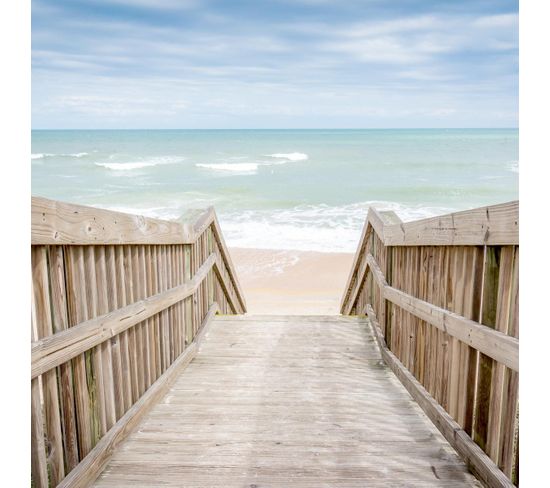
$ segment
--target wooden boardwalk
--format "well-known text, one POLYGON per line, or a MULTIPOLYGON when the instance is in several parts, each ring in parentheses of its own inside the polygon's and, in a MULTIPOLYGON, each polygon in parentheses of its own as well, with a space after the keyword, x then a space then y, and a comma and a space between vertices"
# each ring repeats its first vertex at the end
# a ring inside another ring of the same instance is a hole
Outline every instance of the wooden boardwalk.
POLYGON ((138 427, 116 451, 107 467, 97 480, 95 487, 177 486, 182 487, 237 487, 297 486, 304 487, 481 486, 383 361, 368 320, 350 317, 233 316, 215 318, 195 358, 177 379, 169 392, 146 416, 138 427))

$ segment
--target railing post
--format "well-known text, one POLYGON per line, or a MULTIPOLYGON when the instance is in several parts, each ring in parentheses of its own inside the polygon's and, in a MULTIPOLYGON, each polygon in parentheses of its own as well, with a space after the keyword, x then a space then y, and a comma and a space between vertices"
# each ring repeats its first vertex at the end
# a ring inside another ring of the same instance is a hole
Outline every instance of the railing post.
MULTIPOLYGON (((212 269, 208 274, 207 286, 208 288, 208 308, 213 304, 214 300, 214 280, 215 274, 212 269)), ((207 230, 207 243, 208 255, 214 252, 213 238, 211 225, 207 230)))
MULTIPOLYGON (((185 340, 187 346, 192 342, 193 338, 193 294, 184 300, 185 331, 185 340)), ((187 243, 184 247, 184 282, 187 282, 191 280, 191 247, 193 246, 187 243)))

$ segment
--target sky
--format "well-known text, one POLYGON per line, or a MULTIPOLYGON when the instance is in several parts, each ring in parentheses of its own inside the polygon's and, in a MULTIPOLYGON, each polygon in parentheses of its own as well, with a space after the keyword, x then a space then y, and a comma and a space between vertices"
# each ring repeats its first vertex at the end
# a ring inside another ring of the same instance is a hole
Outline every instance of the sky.
POLYGON ((32 125, 33 129, 235 128, 319 128, 518 127, 518 2, 505 0, 476 1, 382 0, 248 0, 112 0, 62 1, 32 0, 32 125))

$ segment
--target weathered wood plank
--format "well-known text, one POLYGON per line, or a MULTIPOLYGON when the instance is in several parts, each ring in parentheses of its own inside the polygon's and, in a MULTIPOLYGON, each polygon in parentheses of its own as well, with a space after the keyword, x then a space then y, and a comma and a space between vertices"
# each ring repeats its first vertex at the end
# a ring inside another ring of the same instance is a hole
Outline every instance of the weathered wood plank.
MULTIPOLYGON (((48 464, 51 481, 54 485, 58 484, 65 474, 62 441, 60 410, 57 376, 56 370, 51 370, 42 375, 42 384, 46 434, 49 446, 48 464)), ((34 303, 34 313, 38 338, 47 337, 53 335, 53 329, 51 313, 51 306, 47 249, 43 246, 32 246, 31 257, 34 303)))
POLYGON ((115 336, 183 299, 193 294, 212 266, 215 266, 215 257, 211 256, 191 281, 143 300, 131 304, 95 318, 83 322, 67 330, 34 342, 32 346, 32 356, 31 377, 35 377, 43 372, 48 370, 71 359, 110 338, 115 336))
POLYGON ((382 363, 380 353, 364 320, 323 317, 279 317, 256 320, 252 317, 215 319, 206 336, 202 327, 197 341, 204 337, 199 354, 176 381, 165 399, 157 404, 117 451, 95 485, 115 486, 130 479, 137 485, 198 486, 249 486, 263 480, 262 484, 284 486, 420 486, 441 485, 479 486, 455 453, 414 403, 403 387, 382 363), (351 345, 355 354, 363 354, 373 359, 356 364, 350 361, 351 345), (330 351, 334 356, 328 361, 322 357, 330 351))
POLYGON ((436 217, 396 225, 384 226, 383 231, 384 242, 386 246, 419 245, 517 245, 519 241, 519 202, 515 201, 502 204, 458 212, 436 217))
MULTIPOLYGON (((31 379, 31 477, 34 484, 37 488, 48 488, 48 479, 47 464, 44 437, 44 425, 41 406, 41 391, 39 378, 31 379)), ((34 300, 31 303, 31 337, 35 339, 37 329, 35 313, 34 300)))
MULTIPOLYGON (((189 346, 185 351, 125 414, 99 442, 89 454, 63 481, 59 486, 60 488, 73 487, 87 487, 99 474, 112 455, 117 446, 122 442, 152 406, 163 396, 182 370, 188 365, 195 355, 199 346, 195 343, 189 346)), ((212 313, 207 316, 202 329, 206 329, 217 309, 217 303, 212 306, 212 313)))
POLYGON ((513 484, 498 467, 480 448, 446 411, 425 389, 403 365, 387 347, 379 331, 379 327, 373 310, 369 305, 368 313, 374 333, 385 361, 426 414, 434 423, 446 439, 457 451, 481 480, 491 487, 506 487, 513 488, 513 484))
MULTIPOLYGON (((68 472, 78 464, 79 458, 74 395, 72 366, 70 361, 59 365, 59 381, 61 408, 63 442, 65 463, 68 472)), ((52 319, 52 325, 54 333, 58 333, 69 328, 66 293, 64 252, 62 246, 50 246, 49 258, 52 319)))

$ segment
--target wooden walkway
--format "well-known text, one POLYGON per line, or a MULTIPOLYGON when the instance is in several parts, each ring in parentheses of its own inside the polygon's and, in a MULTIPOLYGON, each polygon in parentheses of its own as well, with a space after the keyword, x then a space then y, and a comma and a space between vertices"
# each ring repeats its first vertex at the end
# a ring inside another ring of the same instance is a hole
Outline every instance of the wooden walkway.
POLYGON ((181 487, 292 487, 374 487, 481 486, 383 361, 368 322, 364 319, 341 317, 234 316, 215 318, 196 357, 176 381, 167 395, 158 403, 114 454, 106 469, 96 481, 98 487, 176 486, 181 487))

